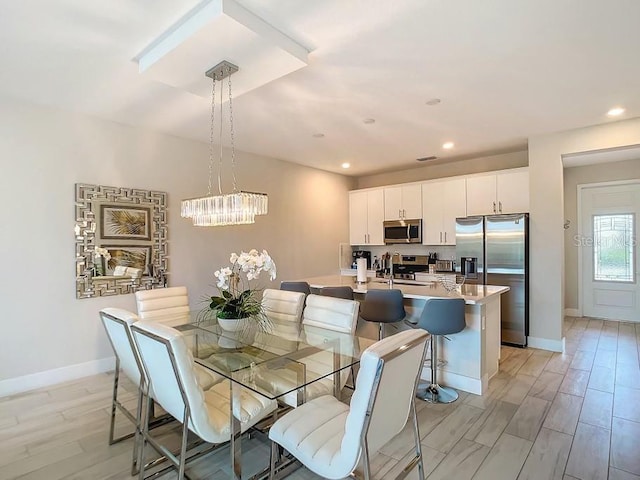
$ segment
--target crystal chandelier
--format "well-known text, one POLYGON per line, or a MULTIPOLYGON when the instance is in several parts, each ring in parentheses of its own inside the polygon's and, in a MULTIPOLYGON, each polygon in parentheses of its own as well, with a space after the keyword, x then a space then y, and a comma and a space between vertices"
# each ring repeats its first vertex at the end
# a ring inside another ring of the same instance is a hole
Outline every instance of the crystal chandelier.
POLYGON ((225 60, 206 72, 206 76, 212 79, 211 121, 209 151, 209 176, 207 196, 183 200, 181 207, 181 216, 185 218, 191 218, 194 226, 216 226, 250 224, 255 223, 255 215, 263 215, 267 213, 268 205, 267 194, 242 191, 238 191, 235 173, 235 154, 233 120, 231 75, 238 71, 238 67, 225 60), (222 99, 223 81, 226 77, 228 79, 229 111, 229 125, 231 144, 231 167, 233 182, 233 193, 222 194, 221 174, 223 155, 223 103, 222 99), (220 117, 219 140, 220 149, 219 153, 217 174, 218 192, 217 196, 212 194, 212 174, 214 162, 214 135, 215 93, 217 80, 220 82, 220 117))

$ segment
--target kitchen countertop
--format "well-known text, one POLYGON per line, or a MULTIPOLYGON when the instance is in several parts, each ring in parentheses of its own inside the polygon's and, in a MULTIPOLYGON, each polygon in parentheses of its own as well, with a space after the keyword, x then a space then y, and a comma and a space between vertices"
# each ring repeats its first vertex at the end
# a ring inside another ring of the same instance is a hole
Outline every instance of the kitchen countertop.
MULTIPOLYGON (((465 299, 465 303, 469 305, 481 305, 508 291, 509 287, 503 286, 466 284, 462 286, 460 292, 447 292, 438 282, 416 282, 395 280, 392 288, 401 290, 405 298, 418 299, 425 299, 434 297, 445 298, 460 296, 465 299)), ((370 289, 389 289, 388 280, 377 278, 369 278, 365 284, 357 284, 353 276, 331 275, 304 279, 313 288, 320 288, 328 286, 338 286, 347 285, 352 287, 355 293, 364 294, 370 289)))

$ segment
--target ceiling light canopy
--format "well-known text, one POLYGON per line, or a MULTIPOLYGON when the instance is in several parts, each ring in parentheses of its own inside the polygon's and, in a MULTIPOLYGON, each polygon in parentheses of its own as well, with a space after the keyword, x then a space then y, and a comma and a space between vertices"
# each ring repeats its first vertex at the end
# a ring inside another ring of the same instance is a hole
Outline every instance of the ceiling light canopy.
POLYGON ((268 210, 268 199, 266 194, 242 191, 238 191, 235 170, 235 154, 233 120, 231 75, 238 71, 238 67, 228 62, 224 61, 206 72, 206 76, 212 78, 211 123, 210 134, 208 191, 207 196, 183 200, 181 206, 181 216, 185 218, 191 218, 195 226, 217 226, 251 224, 255 222, 255 216, 266 214, 268 210), (231 142, 231 169, 233 181, 233 192, 224 194, 222 190, 221 174, 223 158, 223 144, 222 140, 223 128, 222 101, 223 81, 227 77, 228 83, 229 126, 231 142), (217 173, 218 195, 212 195, 212 176, 214 161, 214 130, 216 81, 220 81, 220 117, 219 140, 220 148, 217 173))
POLYGON ((348 162, 343 162, 341 165, 341 166, 343 169, 347 169, 350 168, 350 163, 348 162))
POLYGON ((456 145, 452 142, 445 142, 442 146, 443 149, 451 149, 456 145))

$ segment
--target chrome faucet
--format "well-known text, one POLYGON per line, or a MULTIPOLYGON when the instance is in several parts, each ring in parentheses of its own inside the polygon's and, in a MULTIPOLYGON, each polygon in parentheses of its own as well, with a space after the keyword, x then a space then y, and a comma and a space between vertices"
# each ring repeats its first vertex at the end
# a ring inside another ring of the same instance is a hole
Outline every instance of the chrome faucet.
POLYGON ((389 283, 389 287, 390 289, 393 288, 394 273, 393 272, 393 258, 395 255, 399 255, 399 252, 393 252, 395 253, 391 255, 390 260, 390 264, 389 283))

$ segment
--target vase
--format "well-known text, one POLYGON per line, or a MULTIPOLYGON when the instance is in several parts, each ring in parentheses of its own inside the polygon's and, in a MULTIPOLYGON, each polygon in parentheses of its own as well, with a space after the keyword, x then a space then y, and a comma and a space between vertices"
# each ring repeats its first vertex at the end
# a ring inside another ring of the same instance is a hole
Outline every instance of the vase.
POLYGON ((218 323, 223 330, 230 331, 237 331, 245 329, 249 324, 250 318, 246 317, 246 318, 233 319, 221 318, 217 318, 218 323))

